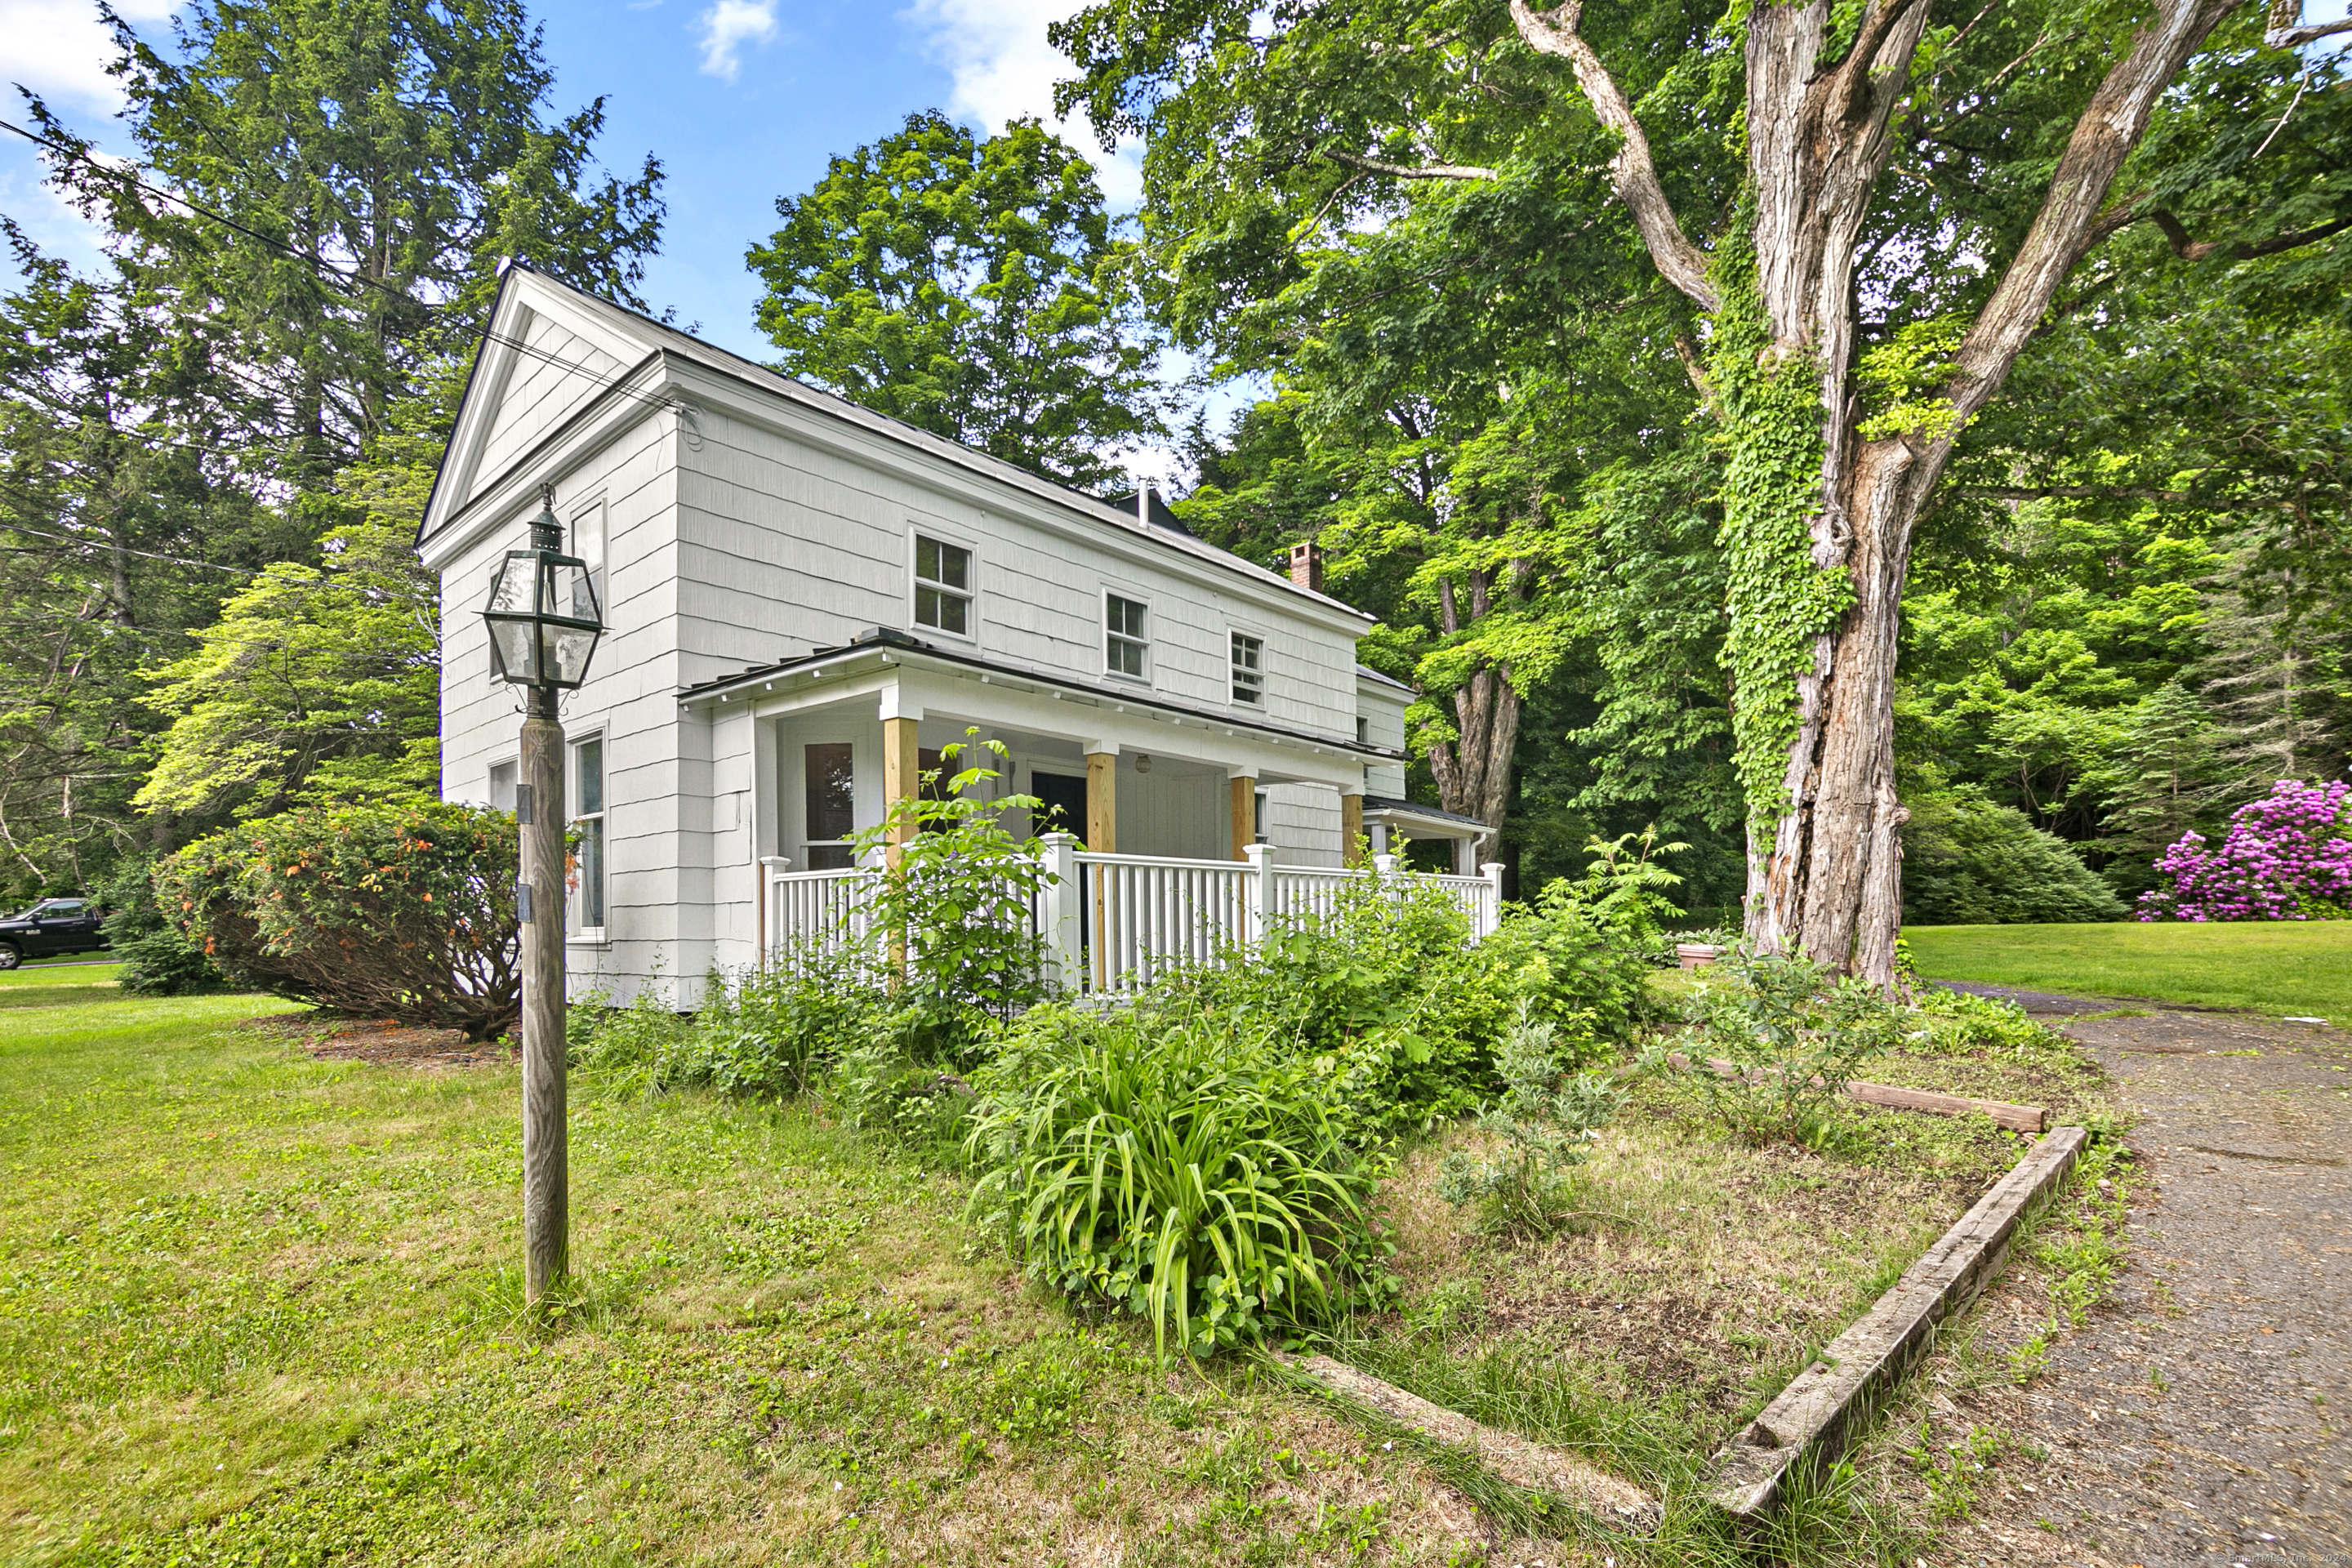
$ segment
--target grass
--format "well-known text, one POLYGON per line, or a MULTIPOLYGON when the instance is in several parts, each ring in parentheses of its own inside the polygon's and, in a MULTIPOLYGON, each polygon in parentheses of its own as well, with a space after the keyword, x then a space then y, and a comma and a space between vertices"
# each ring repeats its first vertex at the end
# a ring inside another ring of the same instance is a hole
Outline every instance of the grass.
MULTIPOLYGON (((1442 1141, 1412 1154, 1391 1188, 1405 1306, 1352 1328, 1339 1352, 1483 1419, 1573 1447, 1671 1500, 1662 1536, 1633 1542, 1306 1395, 1246 1356, 1166 1369, 1134 1320, 1088 1321, 1020 1282, 963 1217, 963 1184, 835 1124, 820 1100, 766 1107, 688 1094, 616 1100, 575 1077, 571 1144, 576 1288, 548 1324, 521 1312, 516 1251, 520 1151, 512 1068, 418 1068, 313 1058, 298 1030, 243 1026, 285 1005, 251 996, 127 999, 88 968, 0 978, 0 1562, 39 1565, 447 1561, 527 1563, 1680 1563, 1756 1562, 1692 1497, 1708 1450, 1961 1209, 2011 1152, 1982 1124, 1869 1116, 1853 1160, 1722 1147, 1670 1085, 1647 1088, 1588 1171, 1593 1206, 1618 1217, 1534 1248, 1470 1235, 1430 1191, 1442 1141)), ((1763 1556, 1806 1563, 1882 1562, 1916 1531, 1835 1476, 1779 1523, 1763 1556)))
POLYGON ((2352 922, 2146 923, 1906 927, 1905 933, 1923 977, 1969 981, 2087 996, 2149 998, 2194 1005, 2246 1009, 2274 1016, 2315 1016, 2336 1020, 2352 1019, 2352 922))

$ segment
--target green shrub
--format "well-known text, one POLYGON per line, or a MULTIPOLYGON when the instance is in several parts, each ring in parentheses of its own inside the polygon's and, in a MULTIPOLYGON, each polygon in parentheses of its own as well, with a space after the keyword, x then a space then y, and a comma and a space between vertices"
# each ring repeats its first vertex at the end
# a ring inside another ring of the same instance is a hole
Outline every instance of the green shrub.
POLYGON ((733 1095, 785 1099, 806 1091, 848 1052, 887 1033, 888 994, 883 967, 873 954, 861 950, 842 949, 782 954, 767 973, 745 975, 731 984, 714 975, 688 1036, 663 1066, 662 1085, 702 1084, 733 1095))
POLYGON ((1263 1037, 1285 1058, 1316 1061, 1353 1085, 1349 1116, 1372 1118, 1383 1131, 1395 1131, 1469 1110, 1492 1090, 1491 1046, 1510 1016, 1513 982, 1488 953, 1470 942, 1467 918, 1442 890, 1421 883, 1377 884, 1368 877, 1339 887, 1328 912, 1278 921, 1256 947, 1224 952, 1219 963, 1181 970, 1163 978, 1132 1005, 1158 1026, 1198 1028, 1216 1035, 1263 1037))
POLYGON ((302 809, 251 822, 193 843, 159 865, 153 880, 161 910, 234 983, 352 1013, 418 1026, 461 1028, 473 1039, 488 1039, 513 1025, 519 1014, 518 936, 514 901, 519 844, 512 816, 495 811, 435 804, 302 809))
POLYGON ((1193 1355, 1326 1322, 1348 1298, 1392 1288, 1380 1269, 1387 1251, 1367 1213, 1374 1179, 1332 1118, 1333 1087, 1327 1071, 1277 1047, 1269 1031, 1175 1026, 1148 1009, 1084 1012, 1057 1005, 1035 1008, 1007 1034, 1002 1054, 979 1071, 968 1154, 981 1173, 971 1205, 1005 1231, 1014 1258, 1032 1274, 1068 1293, 1150 1318, 1162 1355, 1171 1341, 1193 1355))
MULTIPOLYGON (((875 887, 872 918, 887 938, 898 976, 891 1031, 918 1062, 968 1066, 990 1031, 1048 995, 1041 939, 1031 916, 1035 896, 1046 879, 1037 838, 1016 839, 1000 825, 1005 808, 1038 810, 1043 801, 1023 795, 989 799, 979 787, 999 774, 968 755, 973 748, 960 742, 941 748, 943 767, 925 775, 926 795, 896 803, 884 821, 855 836, 860 862, 887 864, 875 887)), ((1006 753, 1003 742, 989 740, 979 750, 1000 759, 1006 753)))
POLYGON ((2129 912, 2105 883, 2089 869, 2064 841, 2037 828, 2017 809, 1995 803, 1978 786, 1965 785, 1911 803, 1912 816, 1902 831, 1904 856, 1902 872, 1903 921, 1915 924, 2107 921, 2126 920, 2129 912))
POLYGON ((146 995, 186 995, 225 989, 228 982, 206 956, 203 947, 177 924, 166 919, 154 896, 154 861, 131 858, 121 864, 102 889, 101 900, 110 910, 103 925, 110 953, 123 963, 116 983, 124 993, 146 995))
POLYGON ((1688 1002, 1696 1022, 1670 1043, 1689 1057, 1689 1069, 1718 1119, 1736 1135, 1758 1146, 1783 1140, 1819 1149, 1835 1142, 1843 1125, 1845 1087, 1863 1062, 1892 1047, 1904 1035, 1905 1018, 1886 994, 1852 976, 1831 980, 1826 965, 1798 958, 1761 956, 1736 951, 1705 970, 1688 1002), (1721 1075, 1708 1066, 1711 1059, 1728 1061, 1733 1071, 1721 1075))
POLYGON ((1648 983, 1654 937, 1639 925, 1630 929, 1607 925, 1576 884, 1557 880, 1545 889, 1532 908, 1507 908, 1498 929, 1479 944, 1480 963, 1508 976, 1509 994, 1532 998, 1540 1015, 1565 1027, 1571 1019, 1581 1019, 1593 1053, 1586 1060, 1598 1060, 1605 1044, 1629 1044, 1651 1017, 1653 1003, 1648 983))
POLYGON ((1531 1236, 1549 1235, 1569 1218, 1573 1197, 1570 1171, 1587 1158, 1599 1128, 1614 1118, 1622 1094, 1612 1077, 1596 1072, 1571 1073, 1569 1064, 1582 1054, 1559 1038, 1559 1028, 1524 1003, 1496 1057, 1507 1090, 1501 1104, 1480 1118, 1480 1128, 1504 1141, 1504 1152, 1496 1161, 1477 1162, 1460 1150, 1449 1154, 1440 1173, 1439 1195, 1454 1205, 1481 1204, 1495 1229, 1531 1236))

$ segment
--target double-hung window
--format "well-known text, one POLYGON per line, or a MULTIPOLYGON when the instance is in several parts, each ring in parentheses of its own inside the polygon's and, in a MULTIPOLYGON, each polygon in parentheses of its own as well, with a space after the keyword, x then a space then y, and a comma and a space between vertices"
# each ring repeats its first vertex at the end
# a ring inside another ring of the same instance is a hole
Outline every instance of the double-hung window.
POLYGON ((601 735, 578 741, 572 747, 574 810, 572 826, 577 840, 575 858, 577 928, 580 935, 600 939, 606 921, 606 893, 605 770, 601 735))
POLYGON ((1114 594, 1106 595, 1106 668, 1109 673, 1139 679, 1147 679, 1148 639, 1148 608, 1145 604, 1114 594))
POLYGON ((1264 696, 1264 655, 1262 638, 1234 630, 1230 635, 1231 699, 1235 702, 1263 707, 1264 696))
POLYGON ((959 636, 970 637, 974 592, 971 551, 919 534, 915 537, 915 618, 918 624, 959 636))

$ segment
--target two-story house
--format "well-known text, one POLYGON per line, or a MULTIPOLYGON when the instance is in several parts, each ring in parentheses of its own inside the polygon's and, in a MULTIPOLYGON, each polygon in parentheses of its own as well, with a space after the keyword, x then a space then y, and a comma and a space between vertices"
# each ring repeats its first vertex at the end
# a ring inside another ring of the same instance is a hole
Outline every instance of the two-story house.
POLYGON ((481 607, 494 570, 551 494, 569 549, 592 566, 607 627, 586 683, 563 704, 572 759, 566 795, 580 845, 569 913, 573 975, 622 997, 656 973, 692 989, 708 968, 750 964, 759 956, 772 879, 847 867, 851 836, 915 789, 941 748, 976 731, 1009 751, 995 793, 1035 795, 1055 826, 1100 853, 1229 864, 1261 841, 1282 865, 1338 867, 1359 835, 1475 839, 1480 825, 1403 802, 1405 688, 1360 666, 1354 647, 1370 618, 1322 593, 1312 550, 1302 547, 1287 577, 1194 540, 1145 490, 1133 503, 1109 504, 788 379, 624 309, 518 268, 506 274, 418 539, 442 585, 444 797, 512 805, 518 737, 516 693, 491 680, 481 607))

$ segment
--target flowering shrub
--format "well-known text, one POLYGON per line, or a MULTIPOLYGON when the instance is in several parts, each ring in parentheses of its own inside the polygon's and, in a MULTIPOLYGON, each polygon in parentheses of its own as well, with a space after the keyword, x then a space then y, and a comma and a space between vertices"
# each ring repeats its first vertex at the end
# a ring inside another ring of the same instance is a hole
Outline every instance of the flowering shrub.
POLYGON ((2161 883, 2140 898, 2140 921, 2225 921, 2352 918, 2352 838, 2346 837, 2345 800, 2352 786, 2342 780, 2320 786, 2280 779, 2267 796, 2238 808, 2218 848, 2192 830, 2165 850, 2154 864, 2161 883))
POLYGON ((518 934, 513 892, 519 854, 513 819, 502 813, 437 804, 302 809, 263 819, 194 842, 156 868, 155 896, 162 912, 234 982, 360 1015, 421 1026, 462 1028, 474 1039, 488 1038, 514 1023, 519 1010, 518 934))

